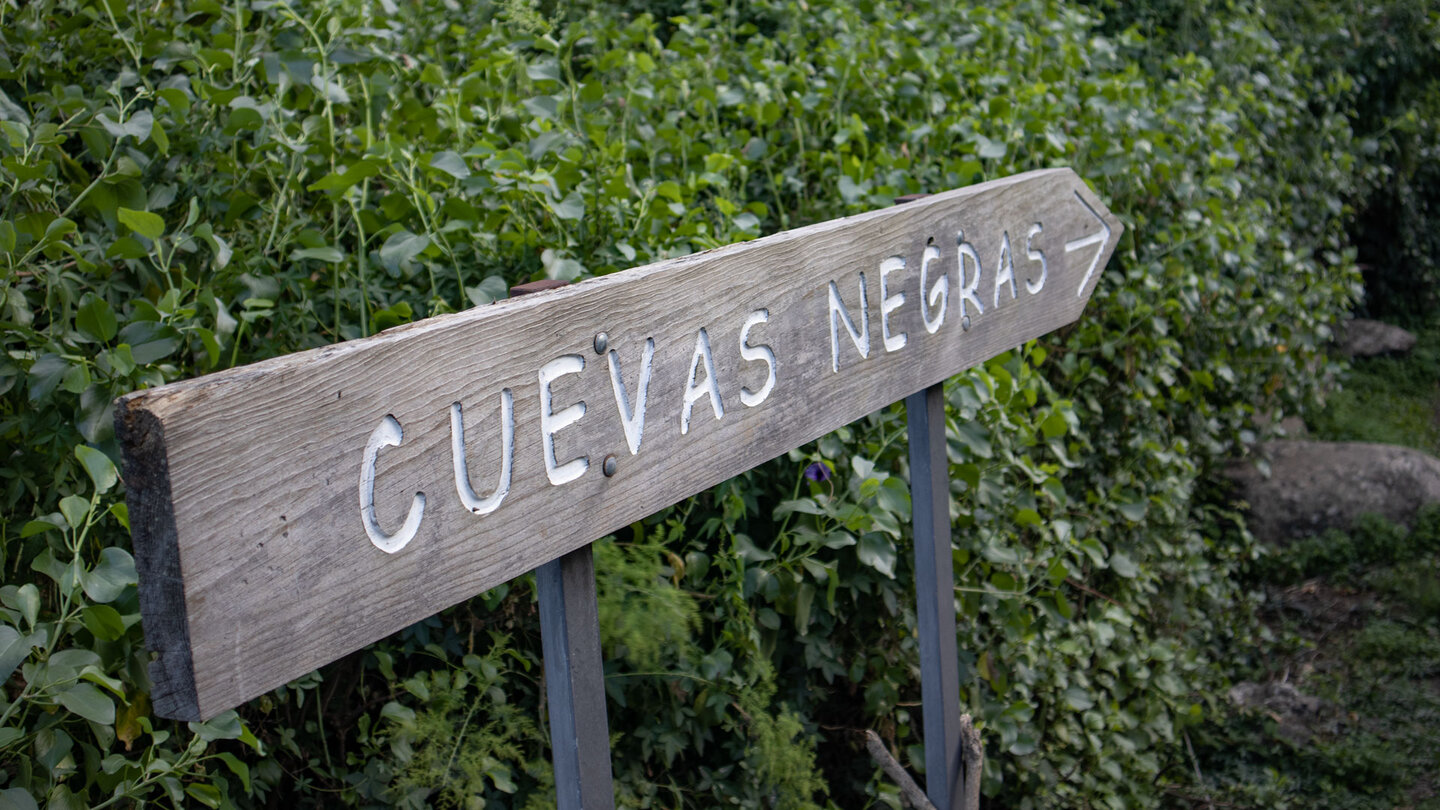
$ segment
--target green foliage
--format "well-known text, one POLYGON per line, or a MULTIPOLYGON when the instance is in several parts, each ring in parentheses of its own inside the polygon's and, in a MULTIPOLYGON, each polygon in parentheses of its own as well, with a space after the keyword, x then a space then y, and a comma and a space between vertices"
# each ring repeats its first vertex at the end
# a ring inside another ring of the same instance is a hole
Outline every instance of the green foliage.
MULTIPOLYGON (((1355 84, 1322 50, 1288 47, 1262 9, 1227 9, 1188 22, 1203 52, 1151 47, 1140 33, 1050 0, 962 9, 941 2, 672 4, 663 18, 625 4, 257 3, 186 2, 146 6, 66 0, 0 3, 0 430, 9 451, 0 466, 0 542, 6 572, 0 663, 13 663, 0 724, 0 787, 61 805, 128 800, 243 806, 317 803, 500 806, 544 802, 549 789, 537 623, 527 580, 511 582, 191 731, 152 717, 124 508, 115 479, 111 400, 120 394, 494 300, 516 281, 596 275, 887 204, 901 193, 946 189, 1042 166, 1072 165, 1127 223, 1126 235, 1081 322, 946 384, 963 697, 988 743, 986 795, 1015 807, 1155 806, 1155 774, 1182 761, 1181 739, 1223 684, 1214 645, 1250 638, 1235 570, 1255 553, 1224 508, 1196 496, 1202 475, 1252 434, 1252 413, 1301 411, 1331 374, 1319 351, 1359 291, 1347 207, 1372 179, 1353 131, 1355 84)), ((617 791, 622 806, 895 805, 852 731, 873 726, 915 766, 922 762, 903 418, 892 407, 653 517, 597 548, 617 791), (816 461, 835 472, 826 482, 802 475, 816 461)))
POLYGON ((1415 528, 1409 531, 1374 514, 1362 515, 1350 531, 1330 530, 1321 535, 1296 541, 1265 557, 1255 568, 1256 574, 1268 582, 1292 583, 1304 578, 1325 575, 1341 582, 1355 581, 1364 570, 1376 566, 1392 566, 1440 550, 1440 504, 1429 504, 1421 508, 1415 519, 1415 528))
MULTIPOLYGON (((683 535, 683 523, 671 522, 663 527, 663 535, 649 538, 647 542, 624 546, 609 541, 594 544, 597 573, 597 590, 603 646, 638 670, 653 670, 660 668, 688 667, 698 657, 693 635, 699 630, 699 610, 693 596, 676 586, 685 574, 685 562, 667 549, 667 543, 675 543, 683 535)), ((644 537, 644 525, 636 525, 635 534, 644 537)))
POLYGON ((1433 454, 1440 453, 1440 362, 1440 324, 1433 321, 1417 331, 1417 344, 1411 352, 1399 357, 1383 356, 1356 360, 1343 378, 1343 388, 1328 397, 1324 407, 1309 418, 1308 425, 1320 439, 1335 441, 1366 441, 1408 446, 1433 454))
POLYGON ((773 681, 767 678, 764 688, 749 692, 742 698, 739 710, 749 718, 751 743, 747 764, 760 785, 770 788, 771 806, 785 810, 820 810, 811 798, 826 792, 826 783, 816 770, 814 745, 798 715, 786 709, 772 715, 766 708, 774 688, 773 681))
MULTIPOLYGON (((400 702, 387 703, 380 715, 388 723, 376 737, 366 741, 376 753, 382 736, 389 747, 390 760, 399 772, 382 796, 399 807, 468 807, 493 801, 504 804, 518 791, 517 776, 528 775, 532 805, 545 807, 552 787, 548 760, 535 755, 544 739, 528 706, 511 704, 505 690, 508 637, 494 635, 490 651, 485 655, 466 654, 458 667, 423 671, 402 682, 403 689, 419 708, 400 702)), ((447 657, 439 650, 432 651, 442 663, 447 657)))

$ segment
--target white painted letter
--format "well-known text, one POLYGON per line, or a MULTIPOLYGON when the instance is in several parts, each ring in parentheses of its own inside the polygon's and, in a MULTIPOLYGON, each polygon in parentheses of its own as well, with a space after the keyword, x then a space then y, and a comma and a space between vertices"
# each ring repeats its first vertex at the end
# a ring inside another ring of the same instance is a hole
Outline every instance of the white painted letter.
POLYGON ((743 404, 748 407, 758 406, 768 397, 777 380, 777 363, 775 354, 769 346, 764 344, 754 347, 747 345, 748 332, 756 325, 768 322, 768 309, 760 309, 751 313, 744 324, 740 334, 740 349, 742 358, 748 362, 764 361, 767 365, 767 379, 759 392, 752 392, 742 386, 740 397, 743 404))
POLYGON ((362 522, 367 535, 373 544, 383 552, 392 554, 401 550, 415 537, 422 519, 427 496, 422 492, 415 493, 406 519, 401 529, 394 535, 387 534, 379 525, 375 511, 374 495, 377 457, 381 447, 400 445, 403 439, 403 431, 398 421, 388 413, 371 435, 364 450, 359 482, 359 498, 362 522))
POLYGON ((850 336, 862 358, 868 358, 870 346, 868 327, 868 304, 865 275, 859 272, 860 308, 862 313, 861 328, 857 329, 844 305, 834 281, 829 282, 828 287, 832 345, 832 371, 838 372, 839 343, 838 339, 839 319, 843 321, 850 336))
POLYGON ((541 416, 541 428, 543 452, 547 475, 552 485, 559 485, 575 480, 588 469, 588 456, 581 456, 559 465, 555 456, 554 433, 578 421, 586 413, 586 404, 582 401, 567 407, 558 413, 553 412, 550 385, 561 376, 581 372, 584 368, 584 357, 572 354, 558 357, 545 364, 538 372, 541 416))
POLYGON ((636 401, 634 407, 630 402, 626 387, 622 378, 618 353, 614 350, 608 351, 607 358, 614 395, 631 455, 637 454, 642 442, 649 384, 653 368, 653 358, 655 346, 653 338, 647 338, 642 354, 636 401))
POLYGON ((892 335, 889 328, 888 315, 903 304, 905 299, 905 292, 899 292, 889 297, 886 277, 889 272, 905 269, 906 261, 903 256, 892 256, 882 261, 880 267, 881 318, 883 344, 887 352, 894 352, 904 347, 907 342, 907 335, 903 332, 892 335))
POLYGON ((1014 276, 1013 259, 1008 231, 1002 231, 1002 242, 998 261, 999 265, 993 293, 993 305, 998 307, 1000 300, 1000 294, 1003 283, 1008 282, 1013 301, 1018 297, 1014 276))
POLYGON ((1047 263, 1043 252, 1032 247, 1033 238, 1042 232, 1042 224, 1037 222, 1031 226, 1027 234, 1026 250, 1027 258, 1033 261, 1039 261, 1042 266, 1039 281, 1032 281, 1027 276, 1026 285, 1027 291, 1032 294, 1038 293, 1043 287, 1047 279, 1048 273, 1047 263))
MULTIPOLYGON (((948 296, 949 284, 948 273, 943 272, 928 293, 929 306, 934 306, 939 300, 939 310, 932 321, 928 308, 922 305, 921 310, 923 322, 927 332, 933 334, 940 328, 944 321, 948 305, 948 296)), ((920 273, 920 287, 923 299, 927 298, 925 292, 928 282, 928 266, 941 258, 941 250, 932 244, 928 244, 923 251, 920 273)))
POLYGON ((507 388, 501 391, 501 457, 499 481, 494 492, 485 498, 478 497, 470 483, 466 453, 462 403, 454 402, 451 407, 451 430, 452 464, 457 492, 464 507, 476 515, 490 514, 499 507, 511 487, 515 428, 513 408, 513 393, 507 388))
POLYGON ((978 253, 974 246, 963 240, 963 232, 957 232, 958 260, 958 273, 960 313, 962 323, 967 316, 966 307, 967 300, 974 304, 978 314, 983 314, 984 309, 976 293, 978 289, 982 272, 982 268, 978 253), (967 282, 966 277, 966 262, 967 258, 974 264, 975 276, 967 282))
POLYGON ((707 331, 702 327, 698 332, 695 350, 689 372, 681 418, 681 435, 688 433, 694 403, 700 398, 708 394, 711 399, 712 408, 717 420, 723 417, 723 408, 716 378, 716 371, 707 331), (706 376, 704 384, 697 387, 696 381, 697 371, 703 359, 706 376))

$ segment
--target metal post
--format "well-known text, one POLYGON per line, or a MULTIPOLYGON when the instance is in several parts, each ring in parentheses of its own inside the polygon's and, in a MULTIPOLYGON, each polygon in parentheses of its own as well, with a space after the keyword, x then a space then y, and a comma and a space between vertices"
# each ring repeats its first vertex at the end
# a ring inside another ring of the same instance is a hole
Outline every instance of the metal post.
POLYGON ((917 592, 917 613, 920 648, 927 796, 938 810, 961 810, 964 793, 960 736, 959 693, 953 570, 950 537, 948 462, 946 448, 943 384, 938 383, 906 398, 917 592))
MULTIPOLYGON (((542 637, 542 648, 558 810, 614 810, 614 799, 595 578, 591 544, 586 545, 535 569, 542 637)), ((511 287, 511 297, 541 292, 566 285, 561 281, 544 280, 511 287)))
POLYGON ((558 810, 612 810, 614 802, 593 561, 591 545, 586 545, 536 569, 536 575, 554 772, 558 810))

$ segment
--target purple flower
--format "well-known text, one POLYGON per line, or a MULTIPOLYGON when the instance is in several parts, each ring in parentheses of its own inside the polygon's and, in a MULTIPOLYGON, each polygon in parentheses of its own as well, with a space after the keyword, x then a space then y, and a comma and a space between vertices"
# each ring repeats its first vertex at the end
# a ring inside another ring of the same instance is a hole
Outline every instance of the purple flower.
POLYGON ((809 480, 818 482, 827 481, 831 478, 832 472, 828 463, 821 461, 817 461, 812 463, 805 469, 804 474, 809 480))

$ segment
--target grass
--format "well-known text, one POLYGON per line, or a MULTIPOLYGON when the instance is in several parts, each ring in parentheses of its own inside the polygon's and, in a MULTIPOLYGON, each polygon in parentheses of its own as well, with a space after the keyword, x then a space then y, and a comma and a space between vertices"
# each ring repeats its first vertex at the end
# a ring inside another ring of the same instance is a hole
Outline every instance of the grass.
POLYGON ((1405 356, 1355 359, 1341 389, 1331 394, 1323 410, 1308 420, 1307 427, 1316 438, 1331 441, 1361 441, 1403 445, 1440 455, 1440 320, 1416 331, 1417 345, 1405 356))

